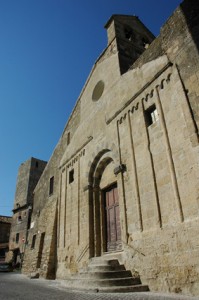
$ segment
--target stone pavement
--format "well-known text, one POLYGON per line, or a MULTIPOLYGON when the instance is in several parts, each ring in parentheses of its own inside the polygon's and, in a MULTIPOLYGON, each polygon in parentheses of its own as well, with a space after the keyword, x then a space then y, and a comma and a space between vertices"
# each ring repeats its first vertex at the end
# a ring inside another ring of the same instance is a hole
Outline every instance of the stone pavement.
MULTIPOLYGON (((65 294, 66 299, 71 300, 199 300, 199 296, 195 297, 184 296, 179 294, 174 294, 156 293, 150 292, 128 293, 99 293, 92 291, 87 291, 73 290, 69 288, 66 288, 64 280, 56 280, 34 279, 30 279, 26 276, 21 274, 13 274, 14 279, 18 285, 23 282, 26 286, 33 285, 33 288, 37 290, 42 287, 51 290, 50 294, 57 290, 56 296, 56 300, 63 299, 63 291, 65 294), (59 292, 62 292, 62 296, 59 297, 59 292)), ((46 297, 48 297, 47 293, 46 297)), ((46 299, 48 298, 41 298, 46 299)))
POLYGON ((71 293, 75 293, 77 298, 75 299, 87 300, 85 299, 92 300, 90 299, 101 300, 109 299, 112 300, 164 300, 199 300, 199 296, 197 297, 185 296, 178 294, 171 294, 159 293, 149 292, 127 293, 98 293, 97 291, 89 290, 73 290, 67 287, 66 289, 64 280, 53 280, 55 281, 39 279, 39 281, 44 281, 50 286, 59 289, 63 289, 67 292, 71 293))

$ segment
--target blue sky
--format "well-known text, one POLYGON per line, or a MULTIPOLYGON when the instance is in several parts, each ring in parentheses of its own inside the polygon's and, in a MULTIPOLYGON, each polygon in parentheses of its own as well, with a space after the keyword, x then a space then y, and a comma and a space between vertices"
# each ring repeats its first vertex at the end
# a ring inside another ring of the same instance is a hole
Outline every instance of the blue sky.
POLYGON ((44 160, 49 159, 60 137, 66 122, 95 61, 107 44, 107 36, 104 26, 112 14, 119 14, 138 15, 141 21, 157 36, 161 27, 181 1, 177 0, 102 0, 98 1, 86 0, 0 0, 0 101, 1 105, 0 112, 0 135, 1 139, 0 156, 0 215, 11 215, 14 199, 17 174, 20 164, 31 157, 35 157, 44 160))

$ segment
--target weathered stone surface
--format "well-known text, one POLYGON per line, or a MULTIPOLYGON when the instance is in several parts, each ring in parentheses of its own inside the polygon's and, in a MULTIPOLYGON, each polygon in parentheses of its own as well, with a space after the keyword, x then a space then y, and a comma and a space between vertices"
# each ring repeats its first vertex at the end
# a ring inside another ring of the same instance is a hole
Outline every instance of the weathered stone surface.
POLYGON ((164 25, 158 38, 137 56, 140 45, 149 35, 148 29, 143 26, 141 31, 140 21, 133 17, 128 17, 128 25, 124 16, 112 17, 106 26, 109 38, 108 46, 96 62, 81 93, 62 135, 34 191, 34 208, 32 216, 32 226, 29 233, 29 242, 26 248, 23 273, 39 272, 41 277, 63 279, 70 278, 88 265, 90 258, 101 255, 110 250, 109 244, 122 247, 121 262, 127 269, 139 274, 143 284, 148 285, 151 291, 160 291, 199 295, 199 256, 198 252, 199 218, 198 212, 199 202, 199 184, 198 129, 199 65, 198 44, 199 4, 194 0, 185 0, 164 25), (53 176, 53 192, 49 195, 49 186, 53 176), (128 36, 129 30, 133 30, 131 40, 128 36), (30 246, 35 239, 34 248, 30 246))
POLYGON ((10 234, 9 247, 10 252, 6 260, 13 260, 13 263, 17 263, 20 264, 23 259, 23 257, 27 241, 27 235, 30 225, 30 220, 32 211, 34 194, 33 193, 36 186, 47 163, 47 162, 35 158, 31 158, 25 162, 21 164, 18 173, 15 197, 13 211, 11 230, 10 234))
POLYGON ((9 255, 8 257, 9 247, 9 242, 10 230, 11 226, 12 218, 7 216, 0 216, 0 261, 5 261, 7 257, 9 262, 9 255))

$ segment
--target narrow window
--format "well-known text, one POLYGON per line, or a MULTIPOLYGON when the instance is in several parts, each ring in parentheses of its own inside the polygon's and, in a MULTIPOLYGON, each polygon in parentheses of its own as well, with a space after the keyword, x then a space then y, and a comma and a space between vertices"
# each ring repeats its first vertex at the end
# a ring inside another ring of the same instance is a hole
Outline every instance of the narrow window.
POLYGON ((35 166, 37 169, 38 167, 38 161, 36 161, 35 166))
POLYGON ((19 243, 19 233, 16 233, 16 243, 19 243))
POLYGON ((74 169, 72 169, 69 173, 69 184, 73 182, 74 180, 74 169))
POLYGON ((68 132, 67 137, 67 145, 69 145, 70 141, 70 132, 68 132))
POLYGON ((145 112, 146 125, 149 126, 153 124, 158 121, 159 118, 157 110, 155 105, 152 105, 152 106, 148 108, 145 112))
POLYGON ((54 186, 54 176, 50 178, 50 184, 49 191, 49 195, 52 195, 53 194, 54 186))
POLYGON ((36 236, 37 235, 33 235, 32 239, 31 248, 32 249, 34 249, 35 248, 36 236))
POLYGON ((124 30, 125 38, 129 40, 130 42, 133 38, 133 32, 131 28, 125 28, 124 30))
POLYGON ((21 222, 22 220, 22 218, 20 214, 17 219, 18 222, 21 222))

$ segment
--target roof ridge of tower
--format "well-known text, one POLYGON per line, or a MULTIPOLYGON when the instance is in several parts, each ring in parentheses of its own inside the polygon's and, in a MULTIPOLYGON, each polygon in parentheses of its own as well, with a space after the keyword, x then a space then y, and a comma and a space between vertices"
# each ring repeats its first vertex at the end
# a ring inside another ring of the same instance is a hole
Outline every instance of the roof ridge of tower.
POLYGON ((107 30, 107 28, 114 18, 121 17, 126 17, 139 19, 140 18, 136 15, 132 15, 120 14, 115 14, 111 15, 111 16, 108 20, 104 26, 104 28, 106 28, 107 30))

